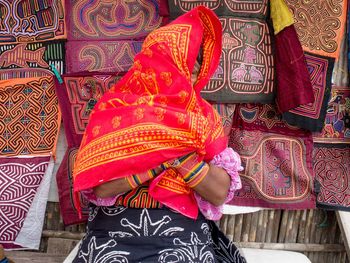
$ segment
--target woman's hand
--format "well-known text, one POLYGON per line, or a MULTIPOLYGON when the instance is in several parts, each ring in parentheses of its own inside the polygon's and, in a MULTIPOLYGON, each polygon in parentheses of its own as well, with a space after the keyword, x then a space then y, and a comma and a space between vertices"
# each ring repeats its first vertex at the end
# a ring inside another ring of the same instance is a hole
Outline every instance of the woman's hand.
POLYGON ((225 201, 230 185, 231 180, 230 177, 224 169, 211 164, 208 164, 203 161, 199 161, 197 153, 193 153, 186 156, 177 159, 178 161, 173 162, 172 166, 182 175, 186 183, 200 195, 204 199, 216 206, 222 205, 225 201))
POLYGON ((224 169, 211 164, 209 164, 209 169, 207 174, 199 184, 193 188, 201 197, 211 203, 215 206, 220 206, 225 202, 228 192, 230 185, 230 177, 224 169))

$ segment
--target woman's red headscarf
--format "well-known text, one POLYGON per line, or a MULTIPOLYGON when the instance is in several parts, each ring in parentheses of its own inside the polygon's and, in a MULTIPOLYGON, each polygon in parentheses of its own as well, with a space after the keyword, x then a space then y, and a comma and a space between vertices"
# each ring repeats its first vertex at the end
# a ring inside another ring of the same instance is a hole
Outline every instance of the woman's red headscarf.
MULTIPOLYGON (((220 118, 218 114, 211 105, 200 97, 200 91, 206 85, 218 66, 221 50, 222 31, 220 22, 212 11, 204 7, 198 7, 181 16, 169 24, 154 31, 148 35, 143 44, 141 52, 135 56, 134 64, 127 74, 107 93, 97 103, 91 116, 78 153, 74 170, 74 192, 94 187, 104 182, 143 172, 156 167, 164 162, 195 151, 206 160, 210 160, 214 155, 220 153, 226 146, 226 140, 224 136, 220 118), (198 78, 195 84, 191 85, 191 74, 201 46, 203 59, 198 78)), ((167 190, 172 190, 170 185, 167 190)))

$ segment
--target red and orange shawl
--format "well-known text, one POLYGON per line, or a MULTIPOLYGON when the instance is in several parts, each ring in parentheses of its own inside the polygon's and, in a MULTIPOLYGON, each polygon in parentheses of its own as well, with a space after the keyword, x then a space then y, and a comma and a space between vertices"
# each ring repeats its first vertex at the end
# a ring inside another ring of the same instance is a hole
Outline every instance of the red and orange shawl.
MULTIPOLYGON (((169 24, 154 31, 148 35, 143 44, 141 52, 135 56, 134 64, 127 74, 107 93, 99 100, 92 113, 78 153, 74 170, 74 192, 91 188, 108 181, 143 172, 158 166, 164 162, 196 151, 205 160, 211 160, 213 156, 225 149, 227 141, 224 136, 220 118, 218 114, 211 105, 200 97, 200 92, 207 83, 217 68, 221 52, 222 31, 220 22, 212 11, 204 7, 198 7, 181 16, 169 24), (195 84, 191 85, 191 74, 200 48, 202 48, 203 61, 195 84)), ((189 193, 179 177, 168 176, 163 176, 163 180, 157 182, 162 191, 151 194, 154 198, 162 201, 160 196, 165 192, 172 192, 181 196, 189 193)))

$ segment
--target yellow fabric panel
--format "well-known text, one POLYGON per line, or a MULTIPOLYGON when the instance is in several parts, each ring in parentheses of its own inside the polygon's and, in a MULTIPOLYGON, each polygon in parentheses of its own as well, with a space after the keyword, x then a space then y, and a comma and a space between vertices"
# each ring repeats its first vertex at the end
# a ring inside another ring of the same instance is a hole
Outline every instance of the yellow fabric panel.
POLYGON ((276 35, 286 27, 290 26, 290 25, 294 24, 294 19, 292 14, 284 0, 271 0, 270 3, 271 18, 273 23, 274 30, 274 34, 276 35))

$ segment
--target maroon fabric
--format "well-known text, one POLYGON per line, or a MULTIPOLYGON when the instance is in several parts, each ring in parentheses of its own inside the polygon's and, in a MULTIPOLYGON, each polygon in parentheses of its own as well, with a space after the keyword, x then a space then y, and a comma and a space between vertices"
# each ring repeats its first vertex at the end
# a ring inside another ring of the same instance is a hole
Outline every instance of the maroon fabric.
POLYGON ((314 97, 312 85, 303 50, 293 24, 292 26, 287 27, 275 36, 275 54, 276 58, 275 62, 276 66, 277 90, 276 102, 280 112, 284 112, 302 105, 314 102, 314 97))
POLYGON ((77 224, 86 222, 88 214, 88 201, 81 196, 82 214, 82 218, 79 218, 76 207, 74 206, 73 197, 73 181, 72 176, 73 168, 78 148, 72 148, 67 150, 62 162, 57 172, 56 177, 57 184, 58 188, 59 200, 61 215, 63 219, 64 224, 67 225, 77 224))
POLYGON ((303 209, 315 207, 315 198, 313 186, 312 151, 313 145, 311 133, 289 125, 284 122, 273 105, 264 104, 266 105, 241 104, 236 110, 229 141, 229 146, 240 154, 244 169, 240 174, 242 182, 242 189, 238 190, 230 204, 236 205, 251 206, 286 209, 303 209))
POLYGON ((162 16, 167 16, 165 17, 169 16, 170 12, 169 14, 169 5, 167 0, 159 0, 159 15, 162 16))

